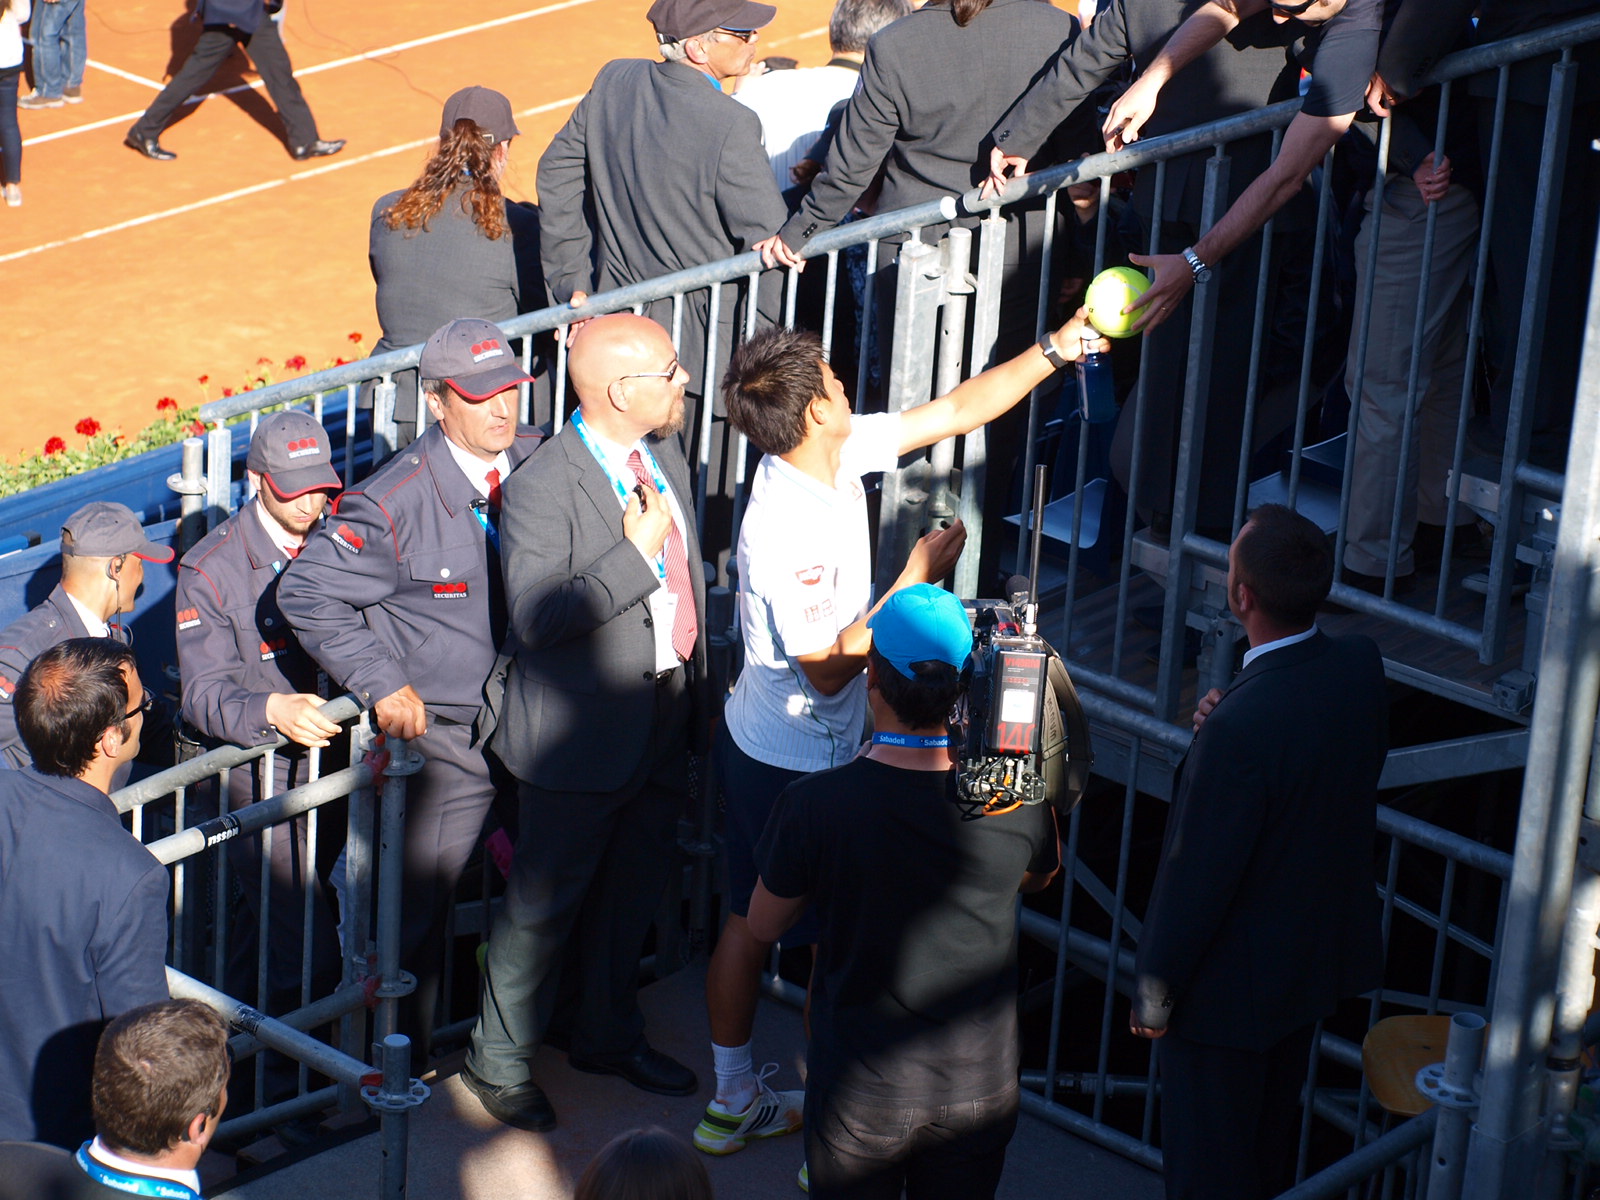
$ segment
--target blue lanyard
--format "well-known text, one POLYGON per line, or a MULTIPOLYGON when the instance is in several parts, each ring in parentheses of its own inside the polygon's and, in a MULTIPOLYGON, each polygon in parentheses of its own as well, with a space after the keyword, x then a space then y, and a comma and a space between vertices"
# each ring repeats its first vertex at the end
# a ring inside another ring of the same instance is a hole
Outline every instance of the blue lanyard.
POLYGON ((488 507, 488 500, 478 499, 471 502, 469 506, 493 547, 497 556, 500 551, 500 545, 497 526, 489 520, 487 513, 488 507))
MULTIPOLYGON (((624 509, 626 509, 632 490, 633 479, 625 483, 612 470, 606 457, 587 430, 580 410, 574 413, 570 422, 575 428, 583 442, 609 479, 624 509)), ((646 445, 642 450, 642 456, 650 471, 654 485, 665 501, 668 495, 668 486, 651 451, 646 445)), ((655 560, 656 573, 664 585, 666 580, 665 555, 664 550, 655 560)))
POLYGON ((99 1162, 89 1154, 90 1142, 86 1141, 77 1152, 76 1161, 91 1179, 102 1185, 122 1192, 171 1200, 201 1200, 200 1194, 182 1183, 157 1177, 128 1174, 99 1162))
POLYGON ((887 732, 874 732, 871 743, 895 746, 917 748, 943 748, 949 745, 949 736, 927 736, 887 732))

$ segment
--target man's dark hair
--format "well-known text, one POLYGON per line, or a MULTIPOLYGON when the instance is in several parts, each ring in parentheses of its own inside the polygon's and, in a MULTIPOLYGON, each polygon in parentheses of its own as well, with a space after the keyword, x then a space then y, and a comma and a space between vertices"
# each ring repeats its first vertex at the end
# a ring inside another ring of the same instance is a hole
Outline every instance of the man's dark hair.
POLYGON ((110 725, 122 726, 127 737, 125 716, 130 707, 129 685, 122 668, 135 666, 134 654, 127 645, 112 638, 91 637, 70 639, 46 650, 31 663, 18 683, 13 703, 19 733, 33 757, 35 768, 43 774, 73 778, 80 776, 95 758, 97 740, 110 725))
POLYGON ((1314 621, 1317 608, 1326 599, 1332 583, 1334 566, 1332 551, 1322 530, 1308 518, 1282 505, 1267 503, 1250 511, 1247 530, 1237 540, 1234 553, 1239 580, 1250 587, 1263 614, 1279 625, 1306 627, 1314 621))
POLYGON ((946 725, 960 688, 960 676, 956 668, 940 660, 926 660, 910 664, 913 674, 908 677, 881 655, 875 646, 869 646, 868 659, 874 670, 878 691, 898 719, 913 729, 924 729, 946 725))
POLYGON ((760 331, 734 351, 723 379, 722 388, 729 421, 764 454, 782 455, 795 449, 805 437, 807 406, 815 399, 826 395, 822 373, 822 348, 819 336, 807 330, 776 328, 760 331))
POLYGON ((584 1171, 576 1187, 575 1200, 712 1200, 712 1186, 700 1155, 663 1128, 653 1126, 625 1131, 602 1148, 584 1171))
POLYGON ((92 1102, 97 1134, 109 1149, 153 1157, 167 1151, 187 1136, 188 1124, 201 1112, 215 1118, 229 1074, 228 1027, 213 1010, 196 1000, 173 999, 140 1006, 114 1019, 102 1033, 94 1060, 92 1102))
POLYGON ((833 53, 863 53, 869 39, 882 28, 914 10, 911 0, 838 0, 831 14, 828 29, 830 46, 833 53))

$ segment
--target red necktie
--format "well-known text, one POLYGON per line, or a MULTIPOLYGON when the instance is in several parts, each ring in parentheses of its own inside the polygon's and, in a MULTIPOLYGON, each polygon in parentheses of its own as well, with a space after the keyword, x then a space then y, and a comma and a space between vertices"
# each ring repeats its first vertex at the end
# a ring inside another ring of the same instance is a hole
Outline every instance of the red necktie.
MULTIPOLYGON (((671 526, 665 545, 665 571, 668 590, 677 600, 672 637, 673 647, 680 659, 687 661, 692 657, 697 631, 693 591, 684 543, 674 520, 671 526)), ((640 484, 654 484, 645 468, 638 449, 630 453, 627 463, 640 484)))
POLYGON ((497 512, 501 509, 501 477, 498 468, 491 468, 486 475, 486 482, 488 489, 488 503, 493 510, 497 512))
POLYGON ((304 547, 285 547, 285 552, 289 559, 294 560, 304 547))

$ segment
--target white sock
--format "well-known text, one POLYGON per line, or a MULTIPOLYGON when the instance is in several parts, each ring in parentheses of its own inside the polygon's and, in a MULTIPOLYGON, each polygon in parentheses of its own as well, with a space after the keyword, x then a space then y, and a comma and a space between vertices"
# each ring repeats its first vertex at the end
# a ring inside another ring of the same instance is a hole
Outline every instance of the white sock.
POLYGON ((750 1042, 740 1046, 730 1048, 713 1043, 714 1069, 717 1081, 715 1102, 731 1113, 744 1112, 754 1100, 758 1089, 753 1067, 750 1042))

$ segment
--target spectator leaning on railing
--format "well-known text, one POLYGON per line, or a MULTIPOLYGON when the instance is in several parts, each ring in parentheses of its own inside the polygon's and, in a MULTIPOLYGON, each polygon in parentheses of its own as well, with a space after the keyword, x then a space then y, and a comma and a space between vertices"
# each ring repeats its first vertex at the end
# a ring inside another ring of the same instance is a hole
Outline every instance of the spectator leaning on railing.
POLYGON ((115 773, 137 754, 150 702, 127 645, 107 638, 72 638, 45 651, 27 668, 14 699, 19 728, 33 756, 34 768, 0 772, 0 1021, 0 1138, 44 1141, 74 1149, 89 1133, 89 1083, 96 1039, 106 1018, 167 996, 165 969, 169 887, 166 869, 125 830, 108 794, 115 773))

